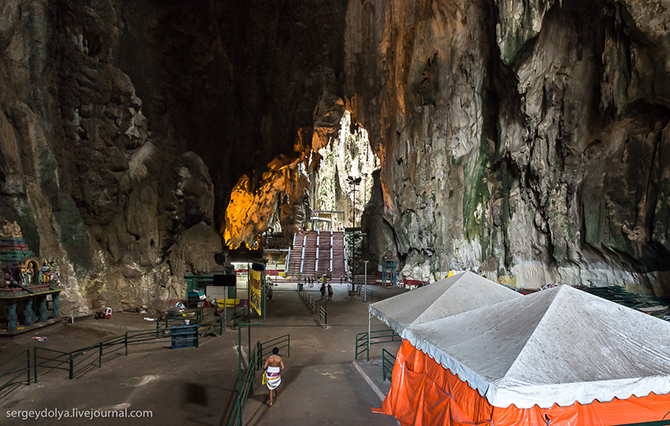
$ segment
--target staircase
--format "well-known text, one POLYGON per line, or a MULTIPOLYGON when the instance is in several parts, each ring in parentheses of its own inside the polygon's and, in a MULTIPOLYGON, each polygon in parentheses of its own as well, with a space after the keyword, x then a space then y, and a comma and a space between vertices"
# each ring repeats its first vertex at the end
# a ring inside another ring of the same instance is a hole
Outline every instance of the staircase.
POLYGON ((344 236, 343 232, 334 232, 326 231, 322 232, 314 231, 307 231, 296 234, 294 238, 294 243, 290 253, 287 274, 294 278, 309 276, 314 276, 315 272, 319 275, 325 274, 328 270, 332 270, 333 278, 337 279, 340 275, 345 273, 344 236))
POLYGON ((338 277, 346 272, 345 246, 344 241, 344 232, 333 232, 332 237, 333 237, 332 252, 332 264, 333 278, 338 277))

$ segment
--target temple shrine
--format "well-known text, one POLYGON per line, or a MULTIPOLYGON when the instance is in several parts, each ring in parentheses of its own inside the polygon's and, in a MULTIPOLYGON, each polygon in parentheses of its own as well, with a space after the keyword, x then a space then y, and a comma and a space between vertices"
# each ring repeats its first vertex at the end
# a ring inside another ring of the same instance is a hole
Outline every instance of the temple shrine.
POLYGON ((5 221, 0 231, 0 266, 4 274, 4 280, 0 281, 0 335, 13 335, 18 334, 53 323, 60 322, 59 313, 60 276, 53 261, 49 262, 45 259, 41 262, 37 256, 30 250, 26 243, 18 224, 5 221))

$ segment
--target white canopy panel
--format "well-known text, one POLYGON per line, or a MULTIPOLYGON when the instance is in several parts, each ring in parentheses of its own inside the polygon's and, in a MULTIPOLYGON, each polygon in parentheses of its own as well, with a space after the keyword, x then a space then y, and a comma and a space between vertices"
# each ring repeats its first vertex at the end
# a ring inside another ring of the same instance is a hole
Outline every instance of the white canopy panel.
POLYGON ((479 308, 507 300, 524 297, 518 293, 472 272, 463 272, 420 288, 371 304, 368 310, 374 315, 402 336, 404 329, 411 324, 419 324, 479 308))
POLYGON ((494 406, 503 408, 513 404, 519 408, 529 408, 536 405, 546 409, 555 404, 566 406, 576 403, 588 404, 596 400, 603 402, 616 398, 627 399, 633 395, 643 397, 650 393, 665 394, 670 393, 670 323, 568 286, 560 287, 426 323, 409 325, 403 337, 474 388, 494 406))

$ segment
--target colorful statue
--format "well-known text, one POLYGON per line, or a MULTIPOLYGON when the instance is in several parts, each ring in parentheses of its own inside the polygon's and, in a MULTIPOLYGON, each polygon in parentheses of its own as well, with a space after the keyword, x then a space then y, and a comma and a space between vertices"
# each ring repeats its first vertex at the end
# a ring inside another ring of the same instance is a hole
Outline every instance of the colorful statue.
POLYGON ((43 259, 43 261, 41 269, 41 279, 42 283, 49 283, 51 276, 51 268, 49 264, 46 259, 43 259))
POLYGON ((2 235, 0 236, 10 238, 11 229, 10 228, 11 225, 10 224, 8 221, 4 221, 2 227, 2 235))
POLYGON ((60 276, 56 262, 52 259, 50 262, 50 281, 51 285, 55 287, 59 287, 61 284, 60 280, 60 276))
POLYGON ((28 267, 28 268, 23 278, 23 284, 26 285, 30 285, 34 283, 34 272, 32 267, 28 267))
POLYGON ((16 238, 21 239, 23 238, 21 228, 15 220, 14 222, 4 221, 2 228, 2 237, 11 238, 16 238))
POLYGON ((24 285, 31 285, 36 284, 37 275, 39 271, 39 265, 38 261, 30 256, 19 263, 19 267, 20 275, 18 281, 24 285))

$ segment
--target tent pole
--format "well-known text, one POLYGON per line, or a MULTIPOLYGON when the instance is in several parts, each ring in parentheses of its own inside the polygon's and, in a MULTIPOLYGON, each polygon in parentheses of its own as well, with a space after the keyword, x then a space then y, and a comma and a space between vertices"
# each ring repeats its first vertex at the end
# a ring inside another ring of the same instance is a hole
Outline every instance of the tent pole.
POLYGON ((367 360, 369 363, 370 357, 370 336, 371 314, 372 313, 368 312, 368 325, 367 344, 367 360))

